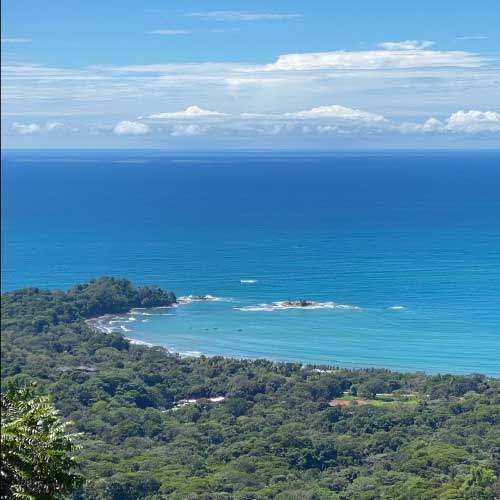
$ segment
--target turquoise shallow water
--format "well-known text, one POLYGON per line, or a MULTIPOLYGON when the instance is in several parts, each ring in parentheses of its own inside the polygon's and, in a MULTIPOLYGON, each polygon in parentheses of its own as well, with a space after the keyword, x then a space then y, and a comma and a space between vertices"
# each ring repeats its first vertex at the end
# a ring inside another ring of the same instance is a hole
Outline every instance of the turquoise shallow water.
POLYGON ((179 155, 143 151, 45 152, 8 152, 3 155, 2 192, 2 290, 25 286, 64 287, 103 274, 128 277, 138 284, 156 284, 174 290, 178 295, 208 294, 228 300, 189 303, 151 316, 133 313, 134 321, 114 324, 133 339, 164 345, 180 352, 268 358, 356 366, 379 366, 396 369, 436 372, 481 372, 500 376, 500 152, 462 153, 387 153, 292 155, 179 155), (299 298, 359 306, 355 309, 242 311, 238 308, 299 298))

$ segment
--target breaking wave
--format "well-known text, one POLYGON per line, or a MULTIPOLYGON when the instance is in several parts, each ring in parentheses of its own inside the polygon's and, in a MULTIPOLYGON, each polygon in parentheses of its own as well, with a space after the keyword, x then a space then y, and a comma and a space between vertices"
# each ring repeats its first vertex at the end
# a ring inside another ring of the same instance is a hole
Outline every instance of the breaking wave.
POLYGON ((298 301, 283 301, 273 302, 269 304, 260 304, 249 306, 237 307, 233 308, 240 311, 252 312, 263 311, 272 311, 292 309, 306 309, 310 310, 325 309, 332 309, 355 310, 361 309, 357 306, 344 304, 338 304, 334 302, 320 302, 300 300, 298 301))
POLYGON ((194 302, 227 302, 231 300, 227 298, 217 297, 210 295, 188 295, 186 296, 182 296, 177 299, 177 304, 188 304, 194 302))
POLYGON ((154 345, 154 344, 147 342, 135 339, 132 339, 127 337, 127 339, 130 343, 131 344, 140 345, 144 345, 149 347, 153 347, 154 345))
POLYGON ((202 353, 199 351, 179 351, 178 354, 183 357, 198 357, 202 356, 202 353))

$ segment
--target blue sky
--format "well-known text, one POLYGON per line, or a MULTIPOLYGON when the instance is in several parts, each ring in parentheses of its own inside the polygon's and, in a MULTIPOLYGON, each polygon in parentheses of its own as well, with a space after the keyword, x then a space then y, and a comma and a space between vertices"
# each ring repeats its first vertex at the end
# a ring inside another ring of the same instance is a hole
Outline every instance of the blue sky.
POLYGON ((178 149, 267 149, 418 148, 422 147, 469 148, 500 146, 500 13, 497 0, 476 2, 438 1, 401 2, 385 0, 239 2, 191 1, 67 1, 3 0, 2 5, 2 136, 4 147, 152 147, 178 149))

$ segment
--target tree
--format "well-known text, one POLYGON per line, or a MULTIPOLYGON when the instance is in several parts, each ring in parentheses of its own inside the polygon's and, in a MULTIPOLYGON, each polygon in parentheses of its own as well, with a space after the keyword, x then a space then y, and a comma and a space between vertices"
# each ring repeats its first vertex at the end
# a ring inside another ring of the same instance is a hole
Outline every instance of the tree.
POLYGON ((495 482, 498 486, 498 478, 492 470, 479 466, 473 466, 466 477, 461 489, 464 498, 471 499, 492 500, 497 497, 493 489, 495 482))
MULTIPOLYGON (((108 334, 90 329, 83 320, 99 306, 104 313, 115 314, 117 309, 138 307, 146 297, 156 300, 157 292, 133 291, 126 281, 103 278, 65 293, 34 289, 9 292, 2 296, 2 380, 6 387, 10 379, 20 388, 37 379, 39 393, 51 395, 63 418, 71 417, 86 435, 77 459, 87 482, 67 497, 76 500, 224 500, 236 499, 348 500, 487 500, 500 499, 500 448, 498 444, 500 379, 494 377, 397 373, 379 369, 354 370, 259 360, 240 360, 218 357, 183 358, 158 347, 130 344, 120 333, 108 334), (367 401, 363 404, 329 407, 329 401, 349 390, 368 399, 398 390, 400 396, 392 401, 367 401), (192 398, 198 402, 177 408, 173 402, 192 398), (214 396, 224 396, 224 402, 208 402, 214 396)), ((11 440, 18 440, 19 453, 4 459, 2 500, 24 497, 36 500, 60 499, 64 493, 33 488, 34 449, 39 450, 46 442, 30 429, 27 411, 37 405, 6 397, 2 405, 6 429, 13 425, 11 440)), ((35 429, 40 418, 31 418, 35 429)))
POLYGON ((35 500, 61 499, 81 483, 81 476, 75 472, 76 461, 72 454, 79 448, 75 442, 79 435, 66 433, 69 422, 63 422, 47 397, 33 397, 31 385, 22 389, 10 383, 5 393, 1 393, 1 499, 29 498, 35 500))
POLYGON ((359 385, 357 389, 357 394, 369 399, 375 399, 377 394, 386 392, 387 388, 387 384, 382 380, 375 378, 367 381, 359 385))

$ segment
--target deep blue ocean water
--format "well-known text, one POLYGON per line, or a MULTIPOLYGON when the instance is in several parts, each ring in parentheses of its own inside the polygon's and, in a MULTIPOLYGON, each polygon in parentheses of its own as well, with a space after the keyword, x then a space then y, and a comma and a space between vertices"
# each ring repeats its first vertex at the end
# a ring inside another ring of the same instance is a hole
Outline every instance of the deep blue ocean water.
POLYGON ((208 294, 228 300, 184 305, 149 316, 134 314, 134 320, 116 325, 124 327, 131 338, 166 346, 180 352, 293 360, 349 366, 372 366, 433 372, 480 372, 500 376, 500 152, 406 152, 311 154, 179 154, 138 151, 21 151, 2 153, 2 291, 29 286, 60 289, 102 275, 126 277, 138 284, 155 284, 175 291, 177 295, 208 294), (303 299, 352 305, 360 309, 243 311, 238 308, 287 300, 303 299))

